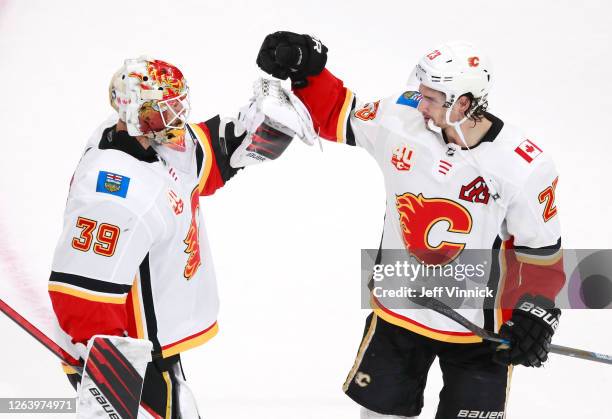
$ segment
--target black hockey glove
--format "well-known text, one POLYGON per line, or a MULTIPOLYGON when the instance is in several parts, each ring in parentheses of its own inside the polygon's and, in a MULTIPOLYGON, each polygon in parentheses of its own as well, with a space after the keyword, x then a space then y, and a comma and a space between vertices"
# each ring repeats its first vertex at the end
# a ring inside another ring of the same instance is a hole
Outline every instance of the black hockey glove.
POLYGON ((263 71, 277 78, 284 80, 290 77, 295 87, 302 87, 307 85, 306 77, 321 73, 325 67, 328 48, 317 39, 308 35, 302 35, 291 32, 280 31, 266 36, 260 49, 256 62, 263 71))
POLYGON ((561 313, 560 309, 554 307, 554 303, 546 298, 541 296, 524 295, 519 301, 514 309, 510 320, 502 325, 499 332, 500 336, 511 341, 511 346, 510 350, 498 350, 493 357, 495 361, 504 365, 522 365, 532 367, 540 367, 547 360, 552 337, 557 327, 561 313))

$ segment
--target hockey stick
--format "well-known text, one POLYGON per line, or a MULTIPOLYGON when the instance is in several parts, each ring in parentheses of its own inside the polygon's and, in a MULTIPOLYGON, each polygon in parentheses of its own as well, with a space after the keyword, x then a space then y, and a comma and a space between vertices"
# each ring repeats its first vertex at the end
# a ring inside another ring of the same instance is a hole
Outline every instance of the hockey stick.
MULTIPOLYGON (((451 308, 444 303, 437 300, 431 297, 414 297, 409 299, 422 306, 433 310, 447 317, 461 325, 483 339, 489 341, 501 343, 500 349, 506 349, 510 347, 510 342, 496 334, 488 331, 476 325, 456 311, 451 308)), ((550 352, 560 355, 566 356, 607 364, 612 364, 612 356, 604 354, 552 344, 550 346, 550 352)))
MULTIPOLYGON (((45 327, 53 326, 53 322, 49 323, 45 321, 55 317, 50 307, 46 307, 37 292, 38 288, 31 286, 35 282, 22 270, 24 265, 8 243, 6 237, 6 231, 0 219, 0 274, 5 268, 9 285, 3 276, 3 298, 0 298, 0 311, 56 356, 60 360, 66 364, 82 377, 84 373, 84 366, 81 360, 77 359, 78 355, 70 353, 69 343, 62 338, 61 334, 55 335, 52 329, 44 333, 45 327), (30 314, 29 320, 8 303, 5 296, 12 293, 4 291, 13 289, 22 299, 27 293, 27 301, 40 309, 36 312, 30 314)), ((109 393, 108 388, 111 387, 110 392, 119 394, 121 389, 125 389, 128 382, 124 372, 120 378, 121 384, 117 386, 116 372, 110 371, 107 366, 111 364, 107 358, 101 366, 96 367, 97 376, 102 378, 97 390, 106 389, 105 395, 109 393)), ((140 399, 140 406, 149 413, 150 417, 157 419, 161 417, 149 406, 140 399)), ((88 367, 86 373, 90 378, 92 375, 92 368, 88 367)), ((141 383, 136 383, 139 389, 143 388, 141 383)), ((130 409, 134 409, 134 399, 130 409)), ((134 378, 128 383, 133 384, 134 378)), ((122 365, 127 365, 124 361, 122 365)))
MULTIPOLYGON (((68 353, 59 345, 16 311, 0 298, 0 311, 3 313, 50 351, 61 361, 62 361, 74 369, 79 376, 83 376, 83 364, 68 353)), ((152 417, 161 419, 161 416, 157 415, 146 403, 140 400, 140 406, 144 408, 152 417)))
POLYGON ((50 351, 62 361, 77 371, 81 376, 83 367, 79 360, 76 359, 69 354, 60 346, 12 308, 7 303, 0 299, 0 310, 8 317, 50 351))

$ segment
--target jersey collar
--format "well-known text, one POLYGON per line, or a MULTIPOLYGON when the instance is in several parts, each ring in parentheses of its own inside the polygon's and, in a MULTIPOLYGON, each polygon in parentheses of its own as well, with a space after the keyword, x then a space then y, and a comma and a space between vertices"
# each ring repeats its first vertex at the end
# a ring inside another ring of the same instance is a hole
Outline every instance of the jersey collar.
POLYGON ((157 154, 153 148, 144 149, 140 143, 135 138, 130 136, 126 131, 116 131, 116 124, 103 131, 102 137, 98 147, 101 149, 112 149, 124 152, 137 159, 138 160, 149 163, 157 162, 158 160, 157 154))
MULTIPOLYGON (((493 142, 500 132, 504 126, 504 122, 500 119, 493 115, 487 112, 484 112, 484 117, 492 123, 491 127, 489 129, 478 143, 471 147, 469 149, 473 149, 480 145, 481 143, 486 142, 493 142)), ((444 131, 442 131, 442 136, 445 143, 448 144, 450 143, 444 131)), ((461 147, 462 150, 468 150, 467 147, 461 147)))

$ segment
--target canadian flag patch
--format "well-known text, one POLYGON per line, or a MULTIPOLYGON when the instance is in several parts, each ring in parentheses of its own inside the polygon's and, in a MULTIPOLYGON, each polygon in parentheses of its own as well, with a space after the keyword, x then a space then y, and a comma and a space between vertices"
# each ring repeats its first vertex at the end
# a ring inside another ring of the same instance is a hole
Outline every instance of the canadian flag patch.
POLYGON ((542 150, 535 144, 530 140, 527 139, 520 144, 514 151, 521 156, 525 160, 530 163, 542 153, 542 150))

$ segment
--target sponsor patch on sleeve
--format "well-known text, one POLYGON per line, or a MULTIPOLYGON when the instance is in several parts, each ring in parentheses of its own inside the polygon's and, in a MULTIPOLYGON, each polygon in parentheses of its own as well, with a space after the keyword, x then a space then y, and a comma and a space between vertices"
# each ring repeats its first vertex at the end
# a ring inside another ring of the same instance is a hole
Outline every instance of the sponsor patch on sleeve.
POLYGON ((417 91, 406 91, 400 96, 396 102, 398 104, 412 107, 416 109, 419 103, 423 96, 417 91))
POLYGON ((130 181, 130 178, 122 175, 117 174, 104 171, 100 171, 98 177, 97 181, 96 192, 106 193, 124 198, 126 197, 130 181))

